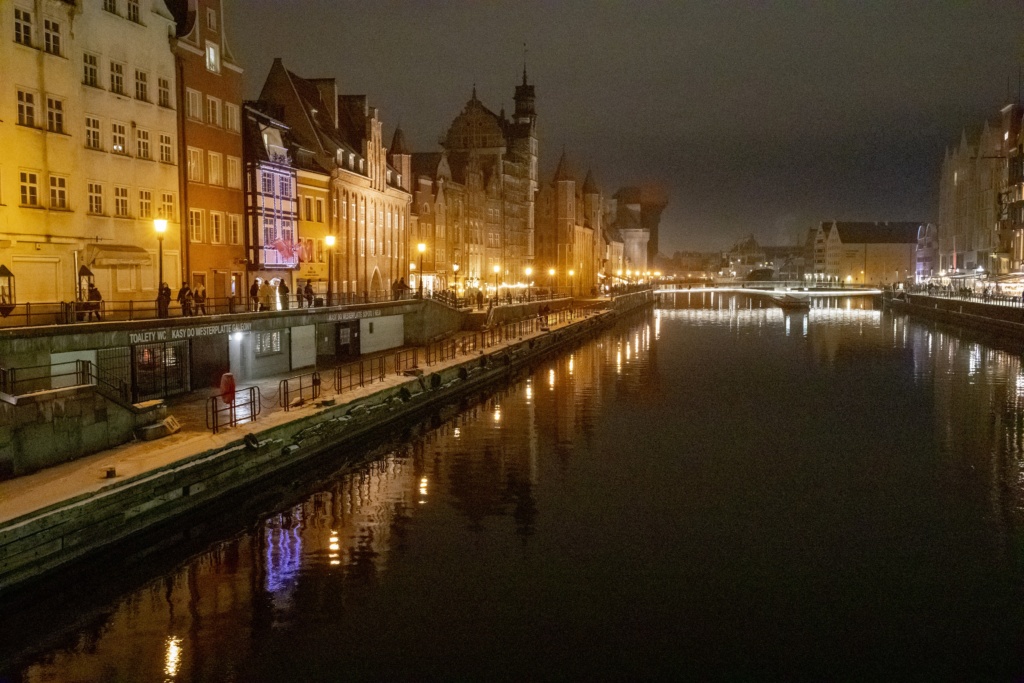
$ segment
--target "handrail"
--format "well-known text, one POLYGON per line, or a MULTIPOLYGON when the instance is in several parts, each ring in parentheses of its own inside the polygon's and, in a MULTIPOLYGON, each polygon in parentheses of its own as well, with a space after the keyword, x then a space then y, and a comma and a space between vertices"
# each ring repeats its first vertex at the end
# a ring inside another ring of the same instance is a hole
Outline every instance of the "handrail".
POLYGON ((279 404, 285 411, 289 411, 295 398, 299 401, 300 405, 308 400, 314 400, 320 396, 321 384, 321 377, 317 370, 281 380, 279 384, 279 404))
POLYGON ((259 386, 252 386, 235 390, 232 394, 223 393, 209 397, 206 408, 206 426, 216 435, 222 428, 233 427, 246 422, 254 422, 261 411, 261 400, 259 386), (224 398, 232 398, 231 402, 226 402, 224 398))

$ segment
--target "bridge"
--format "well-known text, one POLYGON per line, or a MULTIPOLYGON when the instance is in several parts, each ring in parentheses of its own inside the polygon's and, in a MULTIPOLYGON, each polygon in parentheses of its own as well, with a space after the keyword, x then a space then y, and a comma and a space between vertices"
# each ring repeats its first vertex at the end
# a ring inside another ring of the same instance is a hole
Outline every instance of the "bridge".
POLYGON ((803 282, 759 282, 725 283, 721 285, 681 285, 673 283, 664 283, 655 287, 656 296, 671 294, 703 294, 707 293, 740 294, 766 299, 781 308, 801 310, 810 308, 812 299, 875 296, 881 295, 882 289, 866 287, 843 287, 835 288, 807 287, 803 282))

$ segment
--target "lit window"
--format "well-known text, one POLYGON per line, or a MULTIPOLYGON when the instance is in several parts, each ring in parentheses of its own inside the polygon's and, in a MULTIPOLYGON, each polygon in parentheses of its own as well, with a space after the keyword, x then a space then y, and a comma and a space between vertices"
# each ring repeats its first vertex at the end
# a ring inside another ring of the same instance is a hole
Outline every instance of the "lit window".
POLYGON ((112 147, 111 151, 116 154, 127 154, 126 129, 125 124, 114 122, 112 125, 112 147))
POLYGON ((219 46, 212 43, 206 43, 206 68, 210 71, 216 73, 220 73, 220 59, 219 46))
POLYGON ((22 171, 20 174, 20 188, 21 204, 24 206, 38 206, 38 175, 34 172, 22 171))
POLYGON ((281 331, 273 331, 271 332, 257 332, 255 335, 255 355, 258 356, 277 354, 281 353, 281 331))

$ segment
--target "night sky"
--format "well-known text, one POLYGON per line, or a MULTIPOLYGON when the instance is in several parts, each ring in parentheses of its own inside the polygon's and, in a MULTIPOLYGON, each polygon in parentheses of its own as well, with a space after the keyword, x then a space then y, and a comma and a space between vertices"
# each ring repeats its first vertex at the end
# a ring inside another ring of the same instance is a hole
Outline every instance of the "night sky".
POLYGON ((513 88, 520 80, 525 52, 530 81, 536 85, 542 181, 549 181, 564 145, 581 178, 589 167, 606 195, 625 184, 662 183, 671 198, 662 222, 661 251, 722 249, 751 232, 764 244, 791 243, 820 220, 937 220, 938 174, 945 147, 958 143, 961 131, 996 115, 1010 91, 1016 99, 1019 66, 1024 56, 1024 3, 1019 1, 695 2, 582 2, 458 1, 352 2, 340 0, 226 0, 231 48, 246 70, 246 97, 257 96, 274 56, 302 77, 337 77, 341 93, 364 93, 382 112, 387 142, 399 122, 413 151, 437 151, 437 141, 476 87, 481 100, 493 110, 512 109, 513 88))

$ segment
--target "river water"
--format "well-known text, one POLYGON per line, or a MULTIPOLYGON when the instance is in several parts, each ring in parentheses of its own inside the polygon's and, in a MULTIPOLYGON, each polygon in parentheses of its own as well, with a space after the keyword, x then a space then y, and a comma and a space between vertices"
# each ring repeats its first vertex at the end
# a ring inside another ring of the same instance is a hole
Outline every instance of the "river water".
POLYGON ((254 512, 211 511, 210 527, 160 550, 139 549, 60 579, 58 588, 0 611, 0 681, 630 680, 634 679, 1011 680, 1024 674, 1024 476, 1024 375, 1020 351, 875 309, 864 298, 817 303, 809 313, 785 313, 741 296, 680 295, 555 359, 543 362, 512 384, 447 412, 367 454, 346 452, 313 480, 292 482, 277 503, 254 512))

